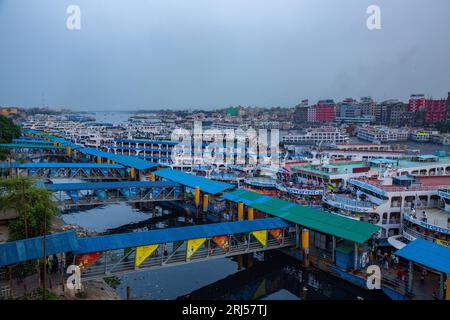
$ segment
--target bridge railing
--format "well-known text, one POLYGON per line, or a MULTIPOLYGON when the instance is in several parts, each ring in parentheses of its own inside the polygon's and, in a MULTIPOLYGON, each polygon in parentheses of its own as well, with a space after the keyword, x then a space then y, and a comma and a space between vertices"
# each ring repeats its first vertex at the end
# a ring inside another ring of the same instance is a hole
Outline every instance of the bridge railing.
POLYGON ((144 261, 137 269, 135 266, 135 259, 133 254, 115 263, 108 263, 107 259, 100 263, 92 265, 82 272, 82 278, 94 278, 131 272, 153 268, 181 264, 196 261, 200 261, 214 258, 234 256, 236 255, 279 248, 289 246, 295 244, 295 237, 289 236, 280 241, 276 239, 269 239, 265 247, 259 241, 244 242, 240 242, 235 245, 229 247, 229 251, 225 251, 217 246, 213 252, 209 246, 200 248, 188 259, 186 255, 186 249, 184 248, 165 255, 160 252, 155 253, 144 261))

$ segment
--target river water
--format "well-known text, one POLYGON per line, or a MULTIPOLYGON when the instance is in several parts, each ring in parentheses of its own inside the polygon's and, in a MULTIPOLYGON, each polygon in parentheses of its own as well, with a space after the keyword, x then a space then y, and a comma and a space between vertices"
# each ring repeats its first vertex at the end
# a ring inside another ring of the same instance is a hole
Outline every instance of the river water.
MULTIPOLYGON (((366 291, 318 270, 311 269, 306 270, 301 267, 300 262, 280 252, 274 251, 256 255, 252 254, 229 258, 222 258, 201 262, 196 262, 175 266, 126 274, 119 277, 120 283, 115 290, 122 299, 126 299, 126 288, 130 286, 132 299, 139 300, 156 299, 160 300, 169 299, 282 299, 288 300, 331 299, 381 299, 386 298, 382 293, 366 291)), ((126 225, 128 226, 119 232, 130 232, 136 230, 136 225, 140 225, 138 230, 143 230, 183 226, 187 224, 180 216, 170 211, 166 212, 167 217, 152 218, 151 211, 146 209, 139 205, 116 204, 63 213, 62 218, 66 223, 75 224, 90 232, 118 232, 117 228, 126 225)))

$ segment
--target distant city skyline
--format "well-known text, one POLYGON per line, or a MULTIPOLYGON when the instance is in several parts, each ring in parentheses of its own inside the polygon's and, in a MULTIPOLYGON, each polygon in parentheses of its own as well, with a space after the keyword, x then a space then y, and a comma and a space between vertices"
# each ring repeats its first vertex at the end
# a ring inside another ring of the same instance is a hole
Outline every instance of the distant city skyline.
POLYGON ((179 0, 111 0, 107 2, 96 0, 70 0, 50 1, 0 0, 0 106, 40 107, 44 105, 82 111, 125 111, 166 109, 187 110, 199 109, 212 110, 232 106, 293 107, 306 98, 312 105, 321 99, 333 99, 337 102, 349 97, 358 99, 363 96, 369 96, 378 101, 397 99, 406 103, 410 94, 421 93, 436 99, 445 99, 450 89, 450 44, 447 40, 450 28, 450 0, 435 0, 431 6, 426 0, 353 0, 337 2, 333 0, 312 1, 292 0, 193 0, 188 2, 179 0), (81 30, 69 31, 66 27, 67 7, 74 4, 81 8, 81 30), (381 30, 368 30, 366 8, 374 3, 381 8, 381 30))

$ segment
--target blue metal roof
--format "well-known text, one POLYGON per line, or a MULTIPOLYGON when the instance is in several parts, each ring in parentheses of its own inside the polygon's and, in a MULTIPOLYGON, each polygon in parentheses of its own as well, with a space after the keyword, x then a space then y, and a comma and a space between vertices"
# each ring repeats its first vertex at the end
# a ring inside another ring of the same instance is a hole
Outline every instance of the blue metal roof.
POLYGON ((14 139, 13 138, 12 143, 19 143, 32 144, 36 143, 37 144, 53 144, 51 143, 53 142, 42 139, 35 139, 17 138, 19 139, 14 139))
POLYGON ((420 239, 416 239, 401 249, 394 253, 398 256, 417 263, 432 269, 449 274, 450 274, 450 248, 437 244, 433 242, 420 239))
POLYGON ((102 182, 80 183, 49 183, 44 185, 48 190, 55 191, 81 190, 109 189, 126 188, 130 188, 134 187, 138 188, 169 187, 176 187, 181 185, 174 182, 168 181, 118 181, 116 182, 102 182))
POLYGON ((0 162, 0 168, 15 168, 19 167, 20 163, 18 162, 0 162))
POLYGON ((169 169, 162 169, 155 172, 154 174, 160 177, 173 181, 177 182, 181 184, 192 188, 199 187, 201 191, 212 194, 216 194, 224 191, 228 189, 235 188, 235 186, 231 184, 220 182, 197 176, 191 174, 176 170, 168 168, 169 169))
POLYGON ((137 139, 133 140, 127 139, 117 139, 116 142, 135 143, 157 144, 173 145, 176 145, 180 142, 174 141, 170 141, 164 140, 166 141, 160 140, 153 140, 137 139))
POLYGON ((289 227, 290 224, 279 218, 269 218, 265 219, 247 220, 242 221, 230 222, 175 228, 151 230, 152 231, 137 232, 109 235, 85 238, 78 239, 79 247, 75 253, 78 254, 127 248, 153 244, 160 244, 169 242, 201 238, 206 238, 216 236, 250 232, 258 230, 265 230, 278 228, 289 227))
MULTIPOLYGON (((43 237, 36 237, 28 239, 5 243, 0 245, 0 266, 10 265, 29 260, 41 258, 43 257, 43 237)), ((75 231, 69 231, 67 232, 59 233, 48 235, 46 238, 46 249, 47 255, 50 255, 58 253, 76 251, 78 248, 78 243, 75 231)))
POLYGON ((94 168, 103 169, 123 169, 124 167, 118 164, 112 164, 82 163, 49 163, 41 162, 39 163, 27 163, 21 164, 17 167, 22 168, 83 168, 96 169, 94 168))
POLYGON ((79 150, 79 152, 93 156, 105 158, 123 165, 123 166, 135 168, 139 170, 144 170, 159 166, 159 164, 142 159, 135 156, 122 155, 106 152, 99 150, 91 148, 84 148, 79 150))

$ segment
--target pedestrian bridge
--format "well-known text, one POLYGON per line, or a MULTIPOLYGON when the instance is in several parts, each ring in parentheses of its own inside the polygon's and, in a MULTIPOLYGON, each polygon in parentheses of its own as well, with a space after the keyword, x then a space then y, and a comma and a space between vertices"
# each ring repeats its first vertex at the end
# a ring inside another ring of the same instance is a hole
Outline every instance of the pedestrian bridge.
POLYGON ((79 239, 80 247, 76 253, 75 263, 81 266, 83 279, 90 279, 152 269, 239 255, 293 246, 296 238, 295 228, 290 228, 290 224, 278 218, 250 220, 165 229, 142 232, 121 234, 79 239))
POLYGON ((60 162, 54 163, 42 162, 40 163, 26 163, 18 165, 15 169, 18 176, 26 176, 39 178, 56 179, 75 179, 90 180, 113 179, 123 179, 127 178, 127 172, 125 167, 117 164, 107 164, 85 163, 58 163, 60 162))
POLYGON ((184 199, 184 188, 180 185, 174 182, 152 181, 115 181, 113 182, 98 182, 76 183, 56 183, 44 184, 45 188, 53 192, 53 198, 58 206, 68 207, 92 205, 100 205, 123 202, 144 202, 167 201, 178 201, 184 199))
MULTIPOLYGON (((287 222, 279 218, 269 218, 265 219, 248 220, 144 231, 82 238, 78 238, 74 232, 67 232, 48 235, 46 239, 46 249, 47 255, 69 253, 74 254, 74 261, 66 261, 66 265, 74 263, 79 266, 82 272, 82 278, 88 279, 176 265, 244 254, 287 247, 295 244, 296 230, 287 222)), ((38 237, 0 244, 0 267, 37 259, 43 258, 43 237, 38 237)))

